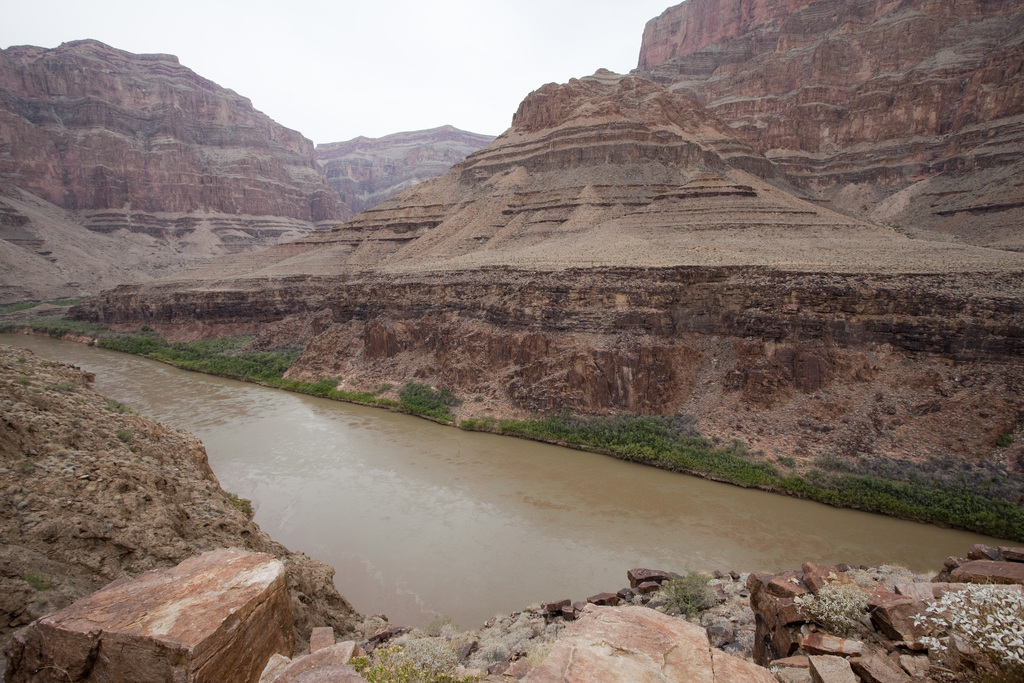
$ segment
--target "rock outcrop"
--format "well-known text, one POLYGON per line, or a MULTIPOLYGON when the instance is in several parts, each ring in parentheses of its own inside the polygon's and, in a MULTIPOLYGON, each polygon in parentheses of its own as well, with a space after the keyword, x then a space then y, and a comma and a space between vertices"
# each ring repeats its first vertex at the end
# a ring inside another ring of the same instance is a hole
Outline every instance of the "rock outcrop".
POLYGON ((970 243, 1024 251, 1024 237, 1019 228, 1024 210, 1024 190, 1019 182, 1024 131, 1024 8, 1012 1, 913 0, 905 3, 882 0, 691 0, 670 8, 647 24, 639 58, 639 72, 698 99, 740 138, 778 164, 790 179, 816 197, 849 214, 894 224, 911 235, 933 231, 970 243))
POLYGON ((694 414, 705 433, 726 439, 739 438, 772 454, 813 462, 820 455, 920 458, 992 454, 998 434, 1014 432, 1024 409, 1021 344, 1024 255, 915 238, 836 214, 799 197, 770 161, 709 116, 695 100, 642 79, 602 73, 561 86, 547 85, 525 99, 508 132, 446 173, 364 213, 337 229, 241 258, 232 256, 157 284, 121 287, 71 309, 75 317, 120 327, 150 326, 174 337, 253 332, 264 346, 302 344, 306 349, 290 372, 296 378, 344 377, 350 383, 401 385, 413 378, 488 398, 491 413, 475 414, 469 405, 459 417, 545 412, 694 414))
POLYGON ((358 137, 350 141, 318 144, 315 151, 317 161, 323 169, 329 184, 338 194, 344 204, 357 214, 378 204, 426 180, 442 174, 474 152, 488 145, 495 137, 460 130, 449 125, 428 130, 396 133, 379 138, 358 137))
POLYGON ((13 631, 115 581, 154 569, 171 567, 204 551, 232 547, 273 555, 285 564, 287 592, 297 641, 304 644, 314 626, 328 625, 345 634, 359 621, 356 613, 333 585, 333 569, 274 542, 226 495, 210 469, 203 446, 194 436, 129 413, 124 405, 105 399, 89 387, 90 375, 72 367, 40 359, 25 350, 0 345, 0 488, 4 493, 4 504, 0 510, 0 651, 5 650, 13 631))
POLYGON ((704 628, 680 619, 676 619, 643 607, 599 607, 591 605, 584 609, 580 618, 563 631, 546 659, 521 680, 533 683, 595 681, 661 681, 665 682, 706 681, 757 683, 774 683, 775 679, 767 670, 710 647, 704 628))
MULTIPOLYGON (((957 657, 956 648, 945 646, 953 634, 930 631, 929 619, 942 610, 935 605, 944 595, 969 590, 970 584, 1008 583, 1005 577, 1016 575, 1016 585, 990 587, 1006 596, 1009 609, 1024 610, 1021 569, 1023 562, 949 558, 947 565, 979 565, 975 571, 955 572, 951 583, 948 571, 936 576, 934 581, 910 581, 877 568, 867 572, 859 572, 848 566, 826 567, 806 562, 801 569, 776 574, 752 573, 746 579, 756 626, 753 661, 777 671, 778 681, 823 681, 908 682, 912 680, 935 680, 928 675, 948 672, 951 664, 958 669, 973 668, 980 662, 949 661, 957 657), (826 594, 825 590, 838 587, 845 591, 826 594), (839 616, 846 615, 851 623, 840 623, 839 616), (814 609, 816 600, 826 606, 814 609)), ((1013 623, 1015 612, 991 615, 993 619, 1013 623)), ((1021 548, 990 548, 1014 558, 1021 548)), ((968 655, 965 647, 960 659, 979 656, 977 650, 968 655)), ((971 551, 989 546, 973 546, 971 551)))
MULTIPOLYGON (((71 221, 85 228, 76 237, 92 255, 104 251, 110 235, 129 248, 128 257, 154 252, 149 278, 183 265, 180 252, 205 257, 266 246, 302 236, 320 226, 334 224, 351 215, 326 182, 314 158, 313 144, 299 133, 280 126, 254 108, 248 100, 192 72, 171 55, 135 55, 88 39, 63 44, 54 50, 22 45, 0 51, 0 238, 13 254, 0 253, 4 260, 43 255, 61 267, 56 284, 85 287, 61 235, 50 232, 48 218, 25 209, 22 202, 41 203, 52 213, 63 210, 71 221)), ((108 263, 121 282, 137 278, 145 272, 133 264, 121 274, 108 263)), ((107 254, 108 262, 126 260, 123 253, 107 254)))
POLYGON ((54 614, 44 617, 15 635, 5 679, 11 683, 78 681, 159 681, 249 683, 255 680, 274 653, 291 653, 294 645, 284 565, 272 556, 224 548, 187 559, 175 567, 147 572, 133 579, 120 580, 54 614))

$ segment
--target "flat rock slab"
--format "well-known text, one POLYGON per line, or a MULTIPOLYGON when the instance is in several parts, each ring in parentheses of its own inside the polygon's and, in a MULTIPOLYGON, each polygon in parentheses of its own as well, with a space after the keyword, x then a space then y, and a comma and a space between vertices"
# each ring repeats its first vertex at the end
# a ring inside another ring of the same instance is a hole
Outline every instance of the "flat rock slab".
POLYGON ((952 580, 958 582, 997 584, 1024 584, 1024 563, 1018 562, 1002 562, 987 560, 974 560, 966 563, 958 567, 951 572, 952 580))
POLYGON ((853 671, 849 662, 844 658, 832 655, 809 656, 811 680, 815 683, 859 683, 859 679, 853 671))
POLYGON ((310 653, 317 652, 315 651, 335 645, 335 638, 333 628, 329 627, 313 627, 310 637, 310 653))
POLYGON ((646 608, 634 606, 606 607, 588 605, 577 621, 567 627, 559 637, 547 659, 521 680, 531 683, 579 683, 594 681, 609 683, 714 681, 718 683, 775 683, 773 676, 765 669, 710 647, 704 629, 696 625, 646 608))
POLYGON ((360 682, 365 681, 348 662, 355 656, 360 656, 364 653, 355 642, 347 641, 319 649, 315 652, 290 662, 284 666, 264 672, 258 683, 337 683, 360 682))
POLYGON ((119 580, 64 609, 38 620, 15 635, 7 677, 9 683, 56 681, 87 681, 208 682, 228 683, 255 681, 274 653, 291 654, 294 642, 284 565, 271 555, 223 548, 191 558, 172 568, 151 571, 132 579, 119 580))

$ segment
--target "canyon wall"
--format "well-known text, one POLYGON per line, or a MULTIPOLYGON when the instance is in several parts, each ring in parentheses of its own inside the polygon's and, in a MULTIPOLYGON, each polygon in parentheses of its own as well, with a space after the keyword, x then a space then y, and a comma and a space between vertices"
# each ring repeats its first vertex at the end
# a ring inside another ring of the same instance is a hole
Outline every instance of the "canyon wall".
POLYGON ((122 282, 157 277, 213 256, 248 250, 298 238, 322 226, 336 224, 352 214, 327 184, 314 158, 313 144, 298 132, 284 128, 254 108, 249 100, 192 72, 171 55, 136 55, 90 40, 65 43, 54 49, 18 45, 0 52, 0 257, 15 270, 0 283, 2 302, 82 295, 122 282))
POLYGON ((120 287, 72 308, 74 317, 130 330, 145 324, 176 339, 236 333, 255 334, 257 347, 301 345, 305 350, 288 375, 303 380, 334 378, 367 391, 415 380, 478 398, 459 407, 459 417, 502 417, 567 412, 586 414, 691 414, 705 433, 723 439, 738 438, 772 458, 795 458, 806 467, 821 457, 988 461, 996 457, 1006 469, 1024 466, 996 445, 1001 435, 1018 433, 1024 420, 1024 323, 1024 254, 933 239, 920 239, 822 207, 773 160, 745 141, 692 96, 639 77, 602 73, 542 87, 525 98, 507 132, 439 177, 422 183, 339 226, 259 253, 223 258, 159 282, 120 287))
POLYGON ((474 134, 448 125, 428 130, 397 133, 379 138, 358 137, 352 140, 317 145, 315 152, 317 161, 323 169, 329 184, 337 193, 344 204, 357 214, 421 182, 441 174, 473 152, 483 148, 493 140, 493 136, 474 134))
POLYGON ((892 224, 912 235, 931 230, 963 242, 1016 250, 1024 250, 1024 235, 1019 228, 1024 211, 1020 149, 1024 144, 1024 9, 1016 1, 760 0, 729 2, 690 0, 667 10, 647 24, 639 59, 639 73, 695 97, 746 142, 769 157, 799 186, 846 213, 892 224))

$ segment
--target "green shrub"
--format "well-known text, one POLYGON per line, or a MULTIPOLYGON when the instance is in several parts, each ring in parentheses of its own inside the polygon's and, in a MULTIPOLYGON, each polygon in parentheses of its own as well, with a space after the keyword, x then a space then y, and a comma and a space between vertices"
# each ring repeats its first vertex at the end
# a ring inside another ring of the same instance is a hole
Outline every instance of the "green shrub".
POLYGON ((782 456, 777 458, 778 462, 786 467, 790 468, 794 468, 796 466, 796 462, 794 458, 787 456, 782 456))
POLYGON ((1012 435, 1006 433, 1002 433, 997 436, 996 445, 999 447, 1007 447, 1013 444, 1014 442, 1012 435))
POLYGON ((134 438, 131 432, 126 429, 122 429, 117 432, 116 436, 121 442, 126 444, 130 444, 134 443, 134 438))
POLYGON ((252 501, 249 499, 239 497, 237 494, 226 492, 227 497, 236 509, 244 513, 247 517, 252 518, 253 514, 252 501))
POLYGON ((393 644, 375 650, 370 657, 355 658, 350 662, 363 677, 371 683, 459 683, 463 681, 470 682, 473 678, 459 679, 453 674, 458 661, 457 656, 445 642, 431 639, 420 639, 408 642, 405 648, 393 644))
POLYGON ((37 591, 41 591, 49 589, 51 587, 51 583, 40 573, 33 571, 28 571, 23 575, 22 579, 37 591))
POLYGON ((119 401, 111 399, 106 399, 104 405, 105 409, 111 412, 119 414, 133 414, 134 412, 129 406, 119 401))
POLYGON ((449 637, 453 635, 459 631, 458 625, 451 616, 439 614, 436 614, 423 630, 431 637, 438 637, 442 636, 449 637))
POLYGON ((411 413, 449 424, 454 419, 450 408, 462 404, 452 392, 445 388, 435 390, 424 384, 413 382, 408 382, 399 391, 400 404, 401 408, 411 413))
POLYGON ((0 306, 0 315, 4 315, 10 313, 34 308, 39 303, 35 302, 24 302, 22 303, 11 304, 0 306))
POLYGON ((714 605, 714 595, 709 586, 710 575, 700 572, 691 572, 683 577, 671 578, 661 586, 661 597, 667 606, 677 608, 681 614, 692 617, 714 605))
POLYGON ((460 421, 459 428, 466 431, 474 431, 491 432, 495 431, 497 423, 494 418, 468 418, 460 421))

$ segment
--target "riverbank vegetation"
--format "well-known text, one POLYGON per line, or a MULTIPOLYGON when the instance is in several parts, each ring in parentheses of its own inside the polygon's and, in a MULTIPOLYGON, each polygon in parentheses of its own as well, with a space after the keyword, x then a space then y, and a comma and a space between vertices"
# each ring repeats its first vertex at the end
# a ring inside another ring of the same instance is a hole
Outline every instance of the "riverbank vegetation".
MULTIPOLYGON (((783 456, 773 462, 762 453, 751 453, 740 440, 725 443, 702 436, 690 416, 575 416, 565 413, 524 419, 469 418, 457 423, 463 429, 525 438, 610 455, 620 459, 743 486, 800 497, 832 505, 955 527, 1013 541, 1024 541, 1024 477, 1006 472, 995 464, 973 464, 951 459, 916 463, 867 456, 850 459, 824 455, 801 472, 792 458, 783 456)), ((253 350, 250 337, 238 336, 198 342, 169 342, 147 328, 131 333, 114 332, 95 325, 54 318, 34 318, 29 322, 0 325, 0 333, 29 326, 36 332, 58 337, 66 335, 88 336, 100 347, 157 359, 182 368, 247 381, 321 397, 398 410, 450 425, 456 421, 453 409, 462 402, 449 390, 410 381, 398 391, 399 401, 379 395, 390 389, 386 384, 371 392, 339 389, 339 378, 324 378, 312 383, 284 378, 284 374, 299 355, 299 348, 253 350)))

